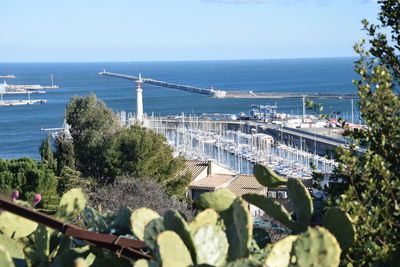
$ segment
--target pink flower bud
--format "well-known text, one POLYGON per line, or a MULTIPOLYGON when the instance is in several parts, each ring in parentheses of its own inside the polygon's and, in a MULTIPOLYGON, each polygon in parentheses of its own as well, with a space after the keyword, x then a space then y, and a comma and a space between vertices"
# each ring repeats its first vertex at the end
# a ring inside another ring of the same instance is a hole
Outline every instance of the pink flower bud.
POLYGON ((39 204, 42 198, 43 197, 39 194, 35 194, 34 199, 32 205, 34 207, 38 204, 39 204))
POLYGON ((15 190, 12 192, 11 198, 12 196, 12 201, 15 202, 19 197, 19 191, 15 190))

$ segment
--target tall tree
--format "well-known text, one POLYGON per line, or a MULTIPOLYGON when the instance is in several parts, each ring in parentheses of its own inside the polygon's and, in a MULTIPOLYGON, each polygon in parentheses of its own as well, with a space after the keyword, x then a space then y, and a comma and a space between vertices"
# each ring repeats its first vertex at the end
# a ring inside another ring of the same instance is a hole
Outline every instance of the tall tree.
POLYGON ((60 175, 64 167, 67 167, 71 169, 75 169, 75 159, 74 146, 72 142, 72 140, 68 140, 68 138, 64 135, 66 134, 62 134, 58 136, 57 137, 55 141, 55 149, 54 156, 57 161, 57 175, 60 175))
POLYGON ((43 140, 39 150, 41 157, 42 162, 48 164, 52 164, 53 162, 53 154, 51 146, 51 137, 50 132, 44 140, 43 140))
POLYGON ((339 206, 348 212, 355 221, 357 237, 355 243, 347 252, 345 260, 356 266, 397 266, 400 255, 400 105, 398 90, 400 73, 399 68, 400 45, 399 41, 400 21, 400 2, 396 0, 383 0, 378 2, 381 8, 378 25, 369 24, 365 19, 363 23, 369 37, 369 46, 364 40, 355 46, 355 51, 360 54, 360 59, 355 64, 355 70, 359 73, 360 79, 354 82, 358 89, 360 110, 366 125, 367 129, 350 131, 346 133, 352 140, 350 150, 340 149, 338 159, 341 164, 336 173, 336 177, 346 182, 347 190, 335 201, 339 206))
POLYGON ((103 153, 105 149, 105 145, 113 134, 114 135, 119 129, 119 124, 113 112, 101 100, 97 99, 95 95, 91 93, 86 97, 72 97, 66 109, 66 113, 65 117, 67 122, 70 126, 70 131, 73 141, 77 168, 86 177, 90 176, 99 179, 103 179, 104 175, 103 171, 104 159, 103 153))

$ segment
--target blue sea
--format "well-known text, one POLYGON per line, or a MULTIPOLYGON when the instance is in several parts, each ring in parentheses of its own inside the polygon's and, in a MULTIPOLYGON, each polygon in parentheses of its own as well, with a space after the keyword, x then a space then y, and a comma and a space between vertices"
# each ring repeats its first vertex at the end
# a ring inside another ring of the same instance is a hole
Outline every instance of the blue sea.
MULTIPOLYGON (((41 142, 47 133, 40 130, 43 127, 61 127, 66 105, 72 96, 85 96, 92 92, 115 111, 135 112, 136 98, 135 85, 132 81, 97 75, 97 72, 104 70, 112 72, 133 75, 141 73, 143 77, 183 84, 225 90, 242 90, 258 92, 316 92, 355 93, 356 89, 352 84, 352 79, 358 79, 353 69, 354 58, 323 58, 321 59, 285 59, 263 60, 205 61, 169 62, 115 62, 93 63, 0 63, 0 75, 14 74, 17 79, 7 79, 8 84, 31 84, 50 85, 50 75, 54 74, 54 82, 61 87, 41 95, 32 94, 32 98, 48 99, 48 103, 24 106, 0 107, 0 157, 9 159, 27 156, 39 159, 38 150, 41 142)), ((277 104, 279 112, 294 113, 301 113, 301 99, 216 99, 183 91, 143 84, 143 93, 144 111, 149 114, 164 115, 174 114, 231 113, 248 112, 251 104, 277 104)), ((318 100, 328 110, 341 111, 343 117, 348 117, 351 109, 350 100, 318 100)), ((8 95, 3 100, 27 98, 8 95)))

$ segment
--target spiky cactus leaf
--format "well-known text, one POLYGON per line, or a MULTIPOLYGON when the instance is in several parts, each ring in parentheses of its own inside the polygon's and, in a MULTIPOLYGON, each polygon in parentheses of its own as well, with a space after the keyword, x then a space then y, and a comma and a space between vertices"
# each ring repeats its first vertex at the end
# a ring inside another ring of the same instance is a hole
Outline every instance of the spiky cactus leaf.
MULTIPOLYGON (((18 239, 29 235, 36 229, 38 225, 37 223, 14 214, 9 212, 3 211, 0 215, 0 231, 5 235, 14 239, 18 239)), ((23 201, 18 201, 17 199, 16 204, 31 208, 29 204, 23 201)))
POLYGON ((190 229, 187 223, 183 218, 178 211, 174 210, 169 210, 165 212, 164 217, 164 225, 166 230, 171 230, 177 233, 180 237, 186 246, 189 250, 192 257, 192 261, 196 263, 196 253, 195 248, 190 231, 190 229))
POLYGON ((264 266, 269 267, 275 267, 288 266, 290 261, 292 247, 293 243, 297 238, 297 236, 291 235, 290 235, 279 241, 274 244, 267 258, 266 258, 264 266))
POLYGON ((15 267, 14 263, 10 254, 6 249, 4 246, 0 245, 0 267, 15 267))
POLYGON ((214 192, 210 192, 204 193, 200 195, 196 202, 196 205, 201 209, 205 209, 209 208, 213 209, 218 212, 222 212, 228 209, 236 198, 236 195, 229 190, 230 189, 223 188, 219 189, 214 192))
POLYGON ((0 235, 0 246, 7 248, 7 250, 10 254, 10 255, 13 259, 17 267, 21 267, 26 266, 25 261, 25 256, 24 254, 22 245, 18 243, 13 239, 4 235, 0 235))
POLYGON ((254 227, 253 230, 253 238, 256 242, 257 246, 262 249, 263 248, 269 243, 271 242, 271 239, 269 234, 265 229, 257 227, 254 227))
POLYGON ((233 223, 228 226, 227 231, 227 235, 230 246, 229 247, 229 260, 234 260, 247 257, 249 254, 249 250, 251 246, 252 234, 252 218, 248 210, 245 202, 240 198, 236 198, 232 205, 233 219, 233 223))
POLYGON ((312 198, 309 192, 302 182, 294 178, 289 178, 287 185, 288 191, 288 195, 290 200, 293 204, 294 211, 297 219, 296 222, 297 226, 295 230, 296 232, 300 232, 305 231, 310 223, 312 217, 313 211, 313 205, 312 198))
POLYGON ((268 187, 277 187, 281 185, 284 185, 288 182, 282 178, 266 166, 260 164, 256 164, 253 169, 253 172, 258 182, 262 185, 268 187))
POLYGON ((193 235, 200 227, 201 227, 207 224, 216 225, 219 217, 217 212, 213 209, 207 209, 197 214, 197 215, 193 221, 189 223, 190 230, 193 235))
POLYGON ((299 266, 297 267, 308 266, 316 266, 337 267, 340 262, 340 258, 341 250, 339 244, 333 235, 329 231, 322 227, 315 227, 313 228, 309 227, 307 231, 300 235, 298 237, 294 242, 292 247, 290 264, 289 265, 290 267, 299 266))
POLYGON ((98 231, 100 232, 104 232, 107 230, 108 226, 106 220, 94 209, 92 207, 86 206, 82 212, 83 218, 87 228, 94 228, 98 231))
POLYGON ((113 219, 110 224, 110 228, 114 229, 116 230, 118 234, 130 234, 131 232, 131 219, 132 211, 129 207, 123 206, 118 211, 116 215, 113 219))
POLYGON ((87 201, 86 197, 82 189, 80 188, 75 188, 65 192, 60 201, 59 206, 55 215, 59 219, 67 221, 71 221, 75 219, 77 215, 83 211, 86 205, 87 201))
POLYGON ((54 261, 51 266, 58 266, 73 267, 74 265, 74 261, 79 258, 83 258, 84 259, 90 255, 90 250, 89 246, 83 246, 85 247, 75 248, 71 249, 63 253, 58 257, 54 261))
POLYGON ((289 213, 283 205, 272 199, 268 198, 265 196, 257 194, 246 194, 242 196, 244 200, 258 207, 264 211, 266 213, 273 218, 277 220, 287 227, 292 230, 296 229, 296 224, 291 217, 289 213))
POLYGON ((196 249, 197 263, 200 264, 207 264, 215 266, 219 266, 225 262, 227 256, 228 250, 228 242, 224 231, 217 226, 209 224, 206 224, 199 228, 196 232, 193 237, 194 244, 196 249))
POLYGON ((37 253, 36 253, 38 258, 39 258, 44 262, 48 261, 49 256, 50 252, 50 233, 45 226, 41 225, 39 225, 35 231, 34 230, 33 237, 35 246, 37 253))
POLYGON ((146 225, 152 220, 158 218, 160 218, 160 216, 157 212, 147 208, 140 208, 132 212, 132 214, 130 218, 133 233, 141 240, 144 240, 144 233, 146 225))
POLYGON ((241 259, 227 263, 224 267, 262 267, 263 265, 262 263, 253 259, 245 258, 247 259, 241 259))
POLYGON ((146 259, 141 259, 137 260, 134 264, 134 267, 157 267, 160 265, 157 262, 145 260, 146 259))
POLYGON ((158 247, 157 255, 161 262, 163 267, 186 267, 194 264, 193 263, 190 253, 181 238, 173 231, 166 231, 158 235, 157 240, 157 249, 158 247))
POLYGON ((345 250, 349 248, 351 244, 355 241, 355 227, 349 215, 345 212, 336 207, 332 207, 327 210, 323 217, 323 226, 329 230, 336 238, 339 243, 342 250, 345 250))
POLYGON ((147 247, 154 251, 156 248, 156 240, 157 236, 165 230, 163 218, 160 217, 152 220, 145 226, 144 235, 144 240, 147 247))

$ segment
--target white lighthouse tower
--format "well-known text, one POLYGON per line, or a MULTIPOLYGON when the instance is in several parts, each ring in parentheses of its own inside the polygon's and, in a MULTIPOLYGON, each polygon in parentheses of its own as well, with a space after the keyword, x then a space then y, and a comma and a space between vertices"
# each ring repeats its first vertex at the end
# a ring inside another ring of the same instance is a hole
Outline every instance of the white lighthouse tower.
POLYGON ((137 94, 136 99, 137 97, 137 103, 136 118, 138 123, 142 123, 144 118, 143 115, 143 105, 142 92, 141 83, 143 83, 143 81, 141 77, 141 74, 139 74, 139 79, 135 82, 137 82, 137 88, 136 90, 137 94))

